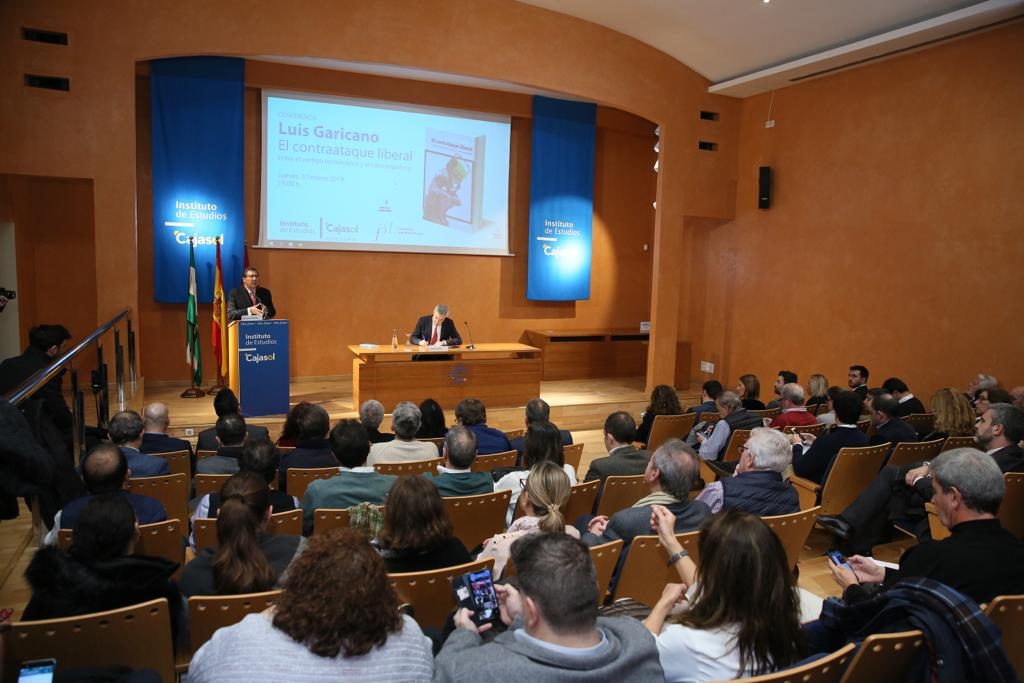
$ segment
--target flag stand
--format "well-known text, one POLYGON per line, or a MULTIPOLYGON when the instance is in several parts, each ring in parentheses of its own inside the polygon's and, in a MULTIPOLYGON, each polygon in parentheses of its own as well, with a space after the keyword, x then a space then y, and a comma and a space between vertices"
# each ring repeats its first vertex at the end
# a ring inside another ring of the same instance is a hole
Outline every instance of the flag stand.
POLYGON ((205 393, 209 395, 214 395, 226 387, 223 382, 223 378, 222 376, 218 378, 217 383, 206 391, 205 393))
POLYGON ((191 387, 180 394, 181 398, 199 398, 207 395, 198 385, 202 379, 202 369, 199 348, 197 317, 197 295, 195 257, 194 249, 195 243, 195 237, 190 235, 189 240, 190 259, 188 295, 186 310, 186 360, 191 370, 191 387))
POLYGON ((193 384, 190 388, 184 391, 180 396, 182 398, 200 398, 207 395, 207 392, 193 384))

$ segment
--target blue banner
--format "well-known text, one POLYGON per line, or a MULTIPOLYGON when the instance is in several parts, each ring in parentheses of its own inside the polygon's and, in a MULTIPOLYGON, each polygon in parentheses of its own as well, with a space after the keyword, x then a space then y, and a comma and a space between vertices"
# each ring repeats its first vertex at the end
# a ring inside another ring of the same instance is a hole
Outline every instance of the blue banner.
POLYGON ((287 320, 266 320, 262 321, 242 321, 238 323, 238 396, 243 416, 285 415, 289 412, 290 389, 289 378, 289 326, 287 320))
POLYGON ((244 254, 244 98, 244 59, 201 57, 157 60, 150 62, 152 115, 152 167, 155 301, 166 303, 185 303, 188 292, 189 236, 196 236, 195 252, 199 303, 212 302, 215 264, 215 238, 222 237, 223 278, 227 289, 240 283, 244 254))
POLYGON ((587 300, 590 296, 596 105, 534 96, 532 128, 532 155, 527 298, 531 300, 587 300))

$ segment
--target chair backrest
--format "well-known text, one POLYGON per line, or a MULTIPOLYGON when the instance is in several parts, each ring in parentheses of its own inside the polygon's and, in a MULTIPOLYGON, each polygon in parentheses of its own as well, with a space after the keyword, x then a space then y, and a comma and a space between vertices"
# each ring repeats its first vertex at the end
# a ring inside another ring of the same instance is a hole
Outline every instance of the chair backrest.
POLYGON ((943 444, 941 451, 942 452, 959 448, 973 448, 977 450, 981 450, 978 445, 973 436, 948 436, 943 444))
POLYGON ((176 680, 168 601, 163 598, 114 610, 72 617, 26 622, 13 622, 4 636, 4 651, 3 680, 17 681, 19 663, 29 660, 52 658, 57 660, 58 671, 80 667, 95 667, 121 665, 136 669, 149 669, 157 672, 164 683, 172 683, 176 680))
POLYGON ((168 519, 189 520, 188 501, 189 478, 183 474, 171 474, 160 476, 129 479, 124 487, 130 492, 155 498, 164 506, 168 519))
POLYGON ((287 493, 301 501, 303 499, 305 491, 309 484, 316 480, 320 480, 329 479, 339 474, 339 467, 325 467, 323 468, 291 468, 287 469, 286 488, 287 493))
POLYGON ((769 683, 838 683, 849 663, 856 645, 851 643, 828 655, 803 665, 764 675, 726 681, 715 681, 711 683, 769 683))
POLYGON ((423 627, 441 628, 449 614, 456 606, 454 593, 451 585, 452 579, 470 572, 479 572, 485 568, 493 570, 494 558, 487 559, 436 570, 420 572, 388 574, 388 578, 403 603, 412 606, 416 622, 423 627))
POLYGON ((207 548, 215 548, 218 544, 218 540, 216 524, 216 518, 200 518, 198 517, 192 520, 192 524, 196 554, 199 554, 207 548))
POLYGON ((745 445, 750 436, 752 430, 741 429, 737 429, 732 431, 724 454, 722 458, 723 462, 734 462, 740 460, 740 448, 745 445))
POLYGON ((589 548, 591 558, 594 565, 597 577, 599 604, 602 604, 607 593, 614 570, 621 556, 624 543, 622 538, 614 541, 589 548))
POLYGON ((870 434, 872 430, 871 418, 864 418, 857 421, 856 425, 860 430, 866 434, 870 434))
POLYGON ((841 513, 872 481, 877 476, 891 445, 887 442, 876 446, 853 448, 849 447, 840 449, 827 479, 823 484, 820 502, 822 515, 836 515, 841 513))
POLYGON ((200 474, 195 475, 193 482, 196 497, 200 498, 211 493, 219 493, 225 482, 233 475, 227 474, 200 474))
MULTIPOLYGON (((301 508, 272 514, 266 530, 269 535, 302 536, 303 512, 301 508)), ((193 527, 197 554, 207 547, 216 547, 218 542, 216 518, 194 518, 193 527)))
POLYGON ((584 443, 575 443, 563 447, 564 463, 571 466, 578 473, 584 447, 584 443))
POLYGON ((950 530, 942 524, 937 514, 937 510, 932 502, 926 502, 925 505, 928 518, 929 528, 932 541, 942 540, 949 537, 951 534, 950 530))
POLYGON ((681 415, 658 415, 654 418, 646 446, 647 450, 653 452, 663 443, 670 438, 685 438, 696 422, 696 413, 685 413, 681 415))
POLYGON ((490 472, 498 468, 510 468, 515 466, 516 461, 518 454, 514 449, 509 451, 484 455, 477 455, 471 466, 471 471, 476 472, 490 472))
MULTIPOLYGON (((661 595, 664 587, 669 582, 679 583, 681 579, 674 567, 667 566, 667 555, 656 535, 634 537, 629 547, 624 550, 626 554, 613 595, 613 599, 632 598, 653 608, 661 595)), ((683 548, 687 550, 695 563, 699 560, 697 547, 699 531, 675 535, 683 548)))
POLYGON ((821 436, 826 431, 827 425, 821 423, 811 425, 796 425, 788 427, 783 431, 789 433, 806 434, 810 434, 816 437, 821 436))
POLYGON ((700 421, 712 424, 722 419, 720 413, 716 412, 712 412, 704 411, 700 417, 700 421))
MULTIPOLYGON (((426 473, 436 474, 438 466, 443 464, 443 457, 419 461, 397 462, 387 462, 374 464, 374 469, 381 474, 397 476, 412 475, 420 475, 426 473)), ((515 451, 512 451, 514 457, 515 451)))
POLYGON ((347 508, 319 508, 314 511, 314 519, 313 534, 324 534, 335 529, 345 528, 349 528, 349 513, 347 508))
POLYGON ((511 441, 518 438, 524 437, 526 432, 525 428, 519 428, 517 429, 509 430, 504 432, 507 439, 511 441))
POLYGON ((437 452, 439 456, 443 453, 443 449, 445 438, 443 437, 434 437, 430 438, 419 438, 415 440, 423 442, 432 443, 437 448, 437 452))
POLYGON ((880 681, 900 681, 909 680, 909 670, 917 656, 926 651, 924 633, 918 629, 904 632, 874 634, 867 637, 847 668, 840 683, 876 683, 880 681))
POLYGON ((573 524, 581 515, 593 513, 594 508, 601 482, 598 480, 592 480, 572 486, 569 500, 566 507, 565 519, 568 524, 573 524))
POLYGON ((184 523, 175 518, 165 521, 138 526, 140 536, 134 552, 138 554, 164 558, 183 566, 185 557, 182 538, 185 534, 184 523))
POLYGON ((1004 477, 1006 485, 1006 491, 997 515, 1003 527, 1016 537, 1020 538, 1024 537, 1024 473, 1006 473, 1004 477))
POLYGON ((610 476, 606 478, 596 505, 596 514, 610 516, 619 511, 630 507, 641 498, 647 495, 650 491, 642 475, 618 476, 610 476))
POLYGON ((194 653, 213 636, 218 629, 236 624, 248 615, 258 613, 274 605, 281 594, 280 590, 265 592, 224 596, 194 596, 188 599, 189 628, 191 652, 194 653))
POLYGON ((279 454, 283 456, 283 455, 291 452, 295 450, 297 446, 288 446, 276 445, 275 447, 279 454))
POLYGON ((913 427, 919 435, 926 435, 933 431, 935 420, 935 413, 916 413, 910 415, 904 416, 902 420, 913 427))
POLYGON ((452 521, 455 536, 461 540, 467 549, 471 550, 487 539, 506 530, 505 520, 509 505, 511 494, 509 490, 470 496, 448 497, 442 499, 452 521))
POLYGON ((814 525, 816 516, 820 511, 820 507, 816 507, 785 515, 761 517, 767 526, 772 529, 779 538, 786 552, 790 567, 796 567, 799 560, 801 551, 805 544, 814 525))
POLYGON ((999 627, 1002 633, 1002 646, 1019 677, 1024 677, 1024 595, 998 596, 986 607, 985 612, 999 627))
POLYGON ((206 458, 214 456, 217 454, 217 450, 208 450, 205 449, 201 450, 196 450, 197 461, 206 458))
POLYGON ((781 408, 777 407, 775 408, 766 409, 760 410, 749 410, 750 413, 756 415, 762 419, 767 418, 773 418, 781 414, 781 408))
POLYGON ((150 455, 163 458, 168 461, 170 474, 183 474, 189 477, 191 476, 191 466, 189 454, 187 450, 158 453, 153 453, 150 455))
POLYGON ((931 441, 923 442, 903 442, 896 444, 885 464, 900 466, 934 459, 941 451, 944 442, 942 438, 931 441))

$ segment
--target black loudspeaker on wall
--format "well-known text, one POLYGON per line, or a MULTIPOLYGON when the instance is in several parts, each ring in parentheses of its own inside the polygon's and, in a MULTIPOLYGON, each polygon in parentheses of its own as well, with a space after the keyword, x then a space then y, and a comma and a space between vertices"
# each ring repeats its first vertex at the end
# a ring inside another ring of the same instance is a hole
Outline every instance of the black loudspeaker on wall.
POLYGON ((760 166, 759 171, 758 209, 766 209, 770 208, 771 202, 772 180, 772 170, 770 166, 760 166))

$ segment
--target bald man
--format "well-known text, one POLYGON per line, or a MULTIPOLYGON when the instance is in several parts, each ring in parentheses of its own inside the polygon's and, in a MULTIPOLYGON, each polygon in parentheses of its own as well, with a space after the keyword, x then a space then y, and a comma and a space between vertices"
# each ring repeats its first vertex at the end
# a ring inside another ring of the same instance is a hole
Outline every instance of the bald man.
POLYGON ((195 471, 195 457, 191 443, 186 440, 170 436, 166 433, 170 423, 169 410, 167 405, 161 402, 154 402, 145 406, 143 413, 144 432, 140 452, 147 454, 155 454, 182 451, 188 451, 192 471, 195 471))

